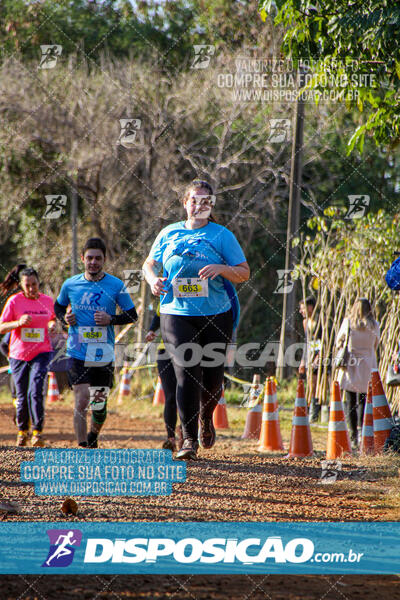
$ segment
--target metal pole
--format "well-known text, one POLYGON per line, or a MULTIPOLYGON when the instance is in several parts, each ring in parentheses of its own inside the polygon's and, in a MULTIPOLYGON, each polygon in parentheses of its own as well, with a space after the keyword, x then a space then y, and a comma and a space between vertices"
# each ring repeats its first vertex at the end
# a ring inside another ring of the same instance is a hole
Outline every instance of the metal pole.
POLYGON ((78 209, 78 202, 76 184, 72 179, 71 190, 71 219, 72 241, 71 266, 71 271, 72 275, 76 275, 78 272, 78 252, 77 231, 78 223, 77 225, 78 209))
MULTIPOLYGON (((292 240, 299 233, 300 219, 300 202, 302 175, 302 163, 304 116, 304 101, 300 96, 296 103, 294 118, 294 131, 292 145, 290 183, 285 260, 285 286, 288 286, 289 275, 288 271, 292 270, 298 259, 298 248, 292 248, 292 240)), ((295 342, 296 336, 295 326, 296 302, 296 285, 291 291, 283 294, 282 319, 277 373, 279 378, 287 377, 290 371, 289 367, 284 365, 283 359, 287 347, 295 342)), ((298 82, 299 90, 304 84, 304 72, 300 66, 298 82)))

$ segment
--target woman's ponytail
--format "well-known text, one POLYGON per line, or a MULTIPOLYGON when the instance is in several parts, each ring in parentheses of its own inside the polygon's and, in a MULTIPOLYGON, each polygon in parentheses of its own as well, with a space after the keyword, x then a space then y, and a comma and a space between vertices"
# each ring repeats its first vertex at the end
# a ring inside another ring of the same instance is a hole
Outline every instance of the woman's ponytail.
POLYGON ((0 291, 1 295, 5 296, 12 290, 19 286, 20 279, 20 275, 21 271, 27 268, 27 264, 19 264, 9 271, 4 279, 0 284, 0 291))

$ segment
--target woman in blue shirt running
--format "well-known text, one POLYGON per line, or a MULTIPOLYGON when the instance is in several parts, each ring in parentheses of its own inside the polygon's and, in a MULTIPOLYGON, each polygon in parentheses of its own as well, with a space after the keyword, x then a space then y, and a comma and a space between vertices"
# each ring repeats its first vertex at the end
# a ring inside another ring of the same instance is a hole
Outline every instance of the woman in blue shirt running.
POLYGON ((154 295, 160 297, 161 334, 172 360, 177 381, 176 399, 183 432, 183 445, 176 457, 184 460, 196 459, 199 440, 203 448, 211 448, 215 442, 215 431, 212 420, 213 412, 222 394, 225 356, 227 345, 231 340, 233 328, 237 326, 239 314, 239 304, 233 284, 249 280, 250 270, 243 252, 234 234, 224 227, 214 222, 210 211, 216 200, 209 182, 194 180, 186 190, 182 201, 187 216, 186 220, 169 225, 158 234, 143 267, 146 279, 154 295), (162 277, 158 273, 161 266, 163 270, 162 277))

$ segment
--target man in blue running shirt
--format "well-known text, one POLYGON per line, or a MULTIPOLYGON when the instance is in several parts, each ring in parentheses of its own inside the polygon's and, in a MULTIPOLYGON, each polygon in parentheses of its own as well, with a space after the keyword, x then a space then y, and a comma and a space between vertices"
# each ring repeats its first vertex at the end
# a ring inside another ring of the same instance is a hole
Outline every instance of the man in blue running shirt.
POLYGON ((60 321, 68 325, 67 355, 71 358, 71 367, 68 373, 69 381, 74 393, 75 400, 74 417, 74 427, 78 445, 82 447, 97 448, 98 435, 106 419, 107 407, 107 396, 113 384, 115 332, 114 325, 123 325, 137 320, 137 314, 132 300, 127 292, 123 281, 103 271, 106 254, 105 243, 99 238, 89 238, 85 244, 81 256, 85 271, 66 280, 63 284, 55 305, 55 314, 60 321), (91 426, 87 434, 87 411, 90 404, 91 410, 91 426), (122 311, 120 315, 115 315, 117 304, 122 311))

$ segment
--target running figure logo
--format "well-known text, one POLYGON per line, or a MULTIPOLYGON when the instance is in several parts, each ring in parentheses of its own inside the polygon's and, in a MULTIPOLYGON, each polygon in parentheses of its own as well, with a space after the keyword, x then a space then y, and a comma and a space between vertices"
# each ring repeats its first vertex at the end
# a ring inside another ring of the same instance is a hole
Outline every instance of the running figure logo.
POLYGON ((101 410, 105 407, 110 390, 110 387, 93 386, 89 386, 90 403, 89 405, 91 410, 101 410))
POLYGON ((48 555, 41 567, 67 567, 72 563, 75 551, 76 548, 80 546, 82 539, 82 532, 77 529, 69 529, 65 530, 61 529, 54 529, 50 530, 47 530, 47 535, 49 536, 50 544, 48 555))
POLYGON ((351 219, 362 218, 365 214, 370 202, 370 195, 348 195, 349 203, 349 207, 347 212, 345 216, 346 219, 351 219))
POLYGON ((215 52, 215 45, 194 45, 193 47, 195 55, 192 63, 190 68, 195 69, 206 69, 209 65, 211 56, 213 56, 215 52))
POLYGON ((122 146, 128 149, 135 145, 139 140, 137 140, 137 134, 141 127, 141 119, 127 118, 119 119, 121 129, 119 138, 117 143, 122 146))
POLYGON ((141 282, 144 278, 144 274, 142 270, 131 270, 127 269, 123 271, 124 273, 124 281, 127 293, 137 293, 140 288, 141 282))
POLYGON ((281 143, 290 140, 291 134, 291 123, 289 119, 270 119, 270 133, 267 141, 271 143, 281 143))
POLYGON ((277 270, 277 274, 279 279, 277 286, 273 293, 277 294, 277 293, 281 294, 290 293, 294 286, 294 281, 290 277, 292 270, 283 269, 281 270, 277 270))
POLYGON ((43 218, 48 219, 57 219, 66 212, 65 207, 67 203, 67 195, 46 195, 45 197, 47 205, 43 218))
POLYGON ((338 477, 339 473, 342 469, 342 465, 341 461, 337 460, 321 460, 321 470, 320 484, 331 484, 335 483, 338 477))
POLYGON ((40 46, 42 54, 40 62, 38 68, 43 69, 51 69, 56 66, 58 57, 61 56, 62 50, 62 45, 42 45, 40 46))

